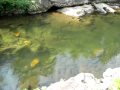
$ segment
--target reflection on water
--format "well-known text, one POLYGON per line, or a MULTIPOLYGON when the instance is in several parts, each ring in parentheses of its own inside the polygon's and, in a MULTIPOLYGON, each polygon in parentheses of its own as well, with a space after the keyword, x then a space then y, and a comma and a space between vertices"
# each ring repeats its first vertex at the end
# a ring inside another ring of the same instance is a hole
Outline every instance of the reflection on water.
POLYGON ((0 90, 19 90, 18 83, 19 85, 19 78, 14 74, 13 70, 10 66, 10 64, 6 64, 2 66, 0 66, 0 81, 3 81, 1 82, 0 83, 0 90))
MULTIPOLYGON (((118 67, 120 66, 120 54, 119 54, 114 57, 106 64, 102 64, 99 59, 100 58, 86 58, 82 56, 78 58, 74 59, 71 55, 67 53, 68 54, 62 55, 57 55, 56 58, 56 63, 54 67, 53 73, 50 74, 46 76, 40 75, 38 79, 39 80, 38 85, 38 86, 51 85, 49 84, 54 83, 62 79, 68 79, 70 77, 74 76, 79 73, 82 72, 92 73, 96 76, 100 78, 101 76, 102 78, 102 73, 103 73, 105 69, 109 68, 113 68, 118 67)), ((0 68, 0 81, 3 81, 1 82, 0 83, 0 90, 19 90, 18 84, 19 86, 19 80, 18 76, 14 73, 12 68, 11 68, 10 64, 6 64, 2 66, 0 66, 1 70, 0 68)))
POLYGON ((76 75, 81 72, 87 72, 94 73, 94 74, 99 76, 102 72, 104 69, 104 67, 101 68, 101 66, 105 65, 101 63, 98 58, 91 59, 87 58, 81 56, 81 57, 74 59, 70 54, 67 54, 63 55, 57 55, 56 59, 56 63, 54 67, 54 72, 46 77, 42 76, 40 76, 39 84, 42 85, 49 85, 51 81, 53 83, 59 81, 61 78, 62 76, 62 79, 68 79, 68 78, 76 75), (99 69, 100 71, 97 73, 97 72, 99 69))
POLYGON ((117 68, 115 67, 120 67, 120 54, 119 54, 114 57, 112 57, 110 61, 108 61, 110 62, 106 64, 106 67, 117 68))
POLYGON ((72 58, 70 54, 66 54, 64 55, 58 55, 56 59, 56 63, 54 68, 54 72, 46 77, 44 76, 40 76, 39 83, 40 86, 49 85, 50 83, 54 83, 62 79, 68 79, 70 77, 77 75, 77 74, 82 72, 87 73, 93 73, 97 78, 101 78, 102 77, 102 73, 106 70, 104 69, 111 68, 115 68, 120 66, 120 54, 119 54, 111 59, 107 64, 104 64, 100 62, 99 58, 86 58, 82 56, 76 59, 72 58))
POLYGON ((35 16, 13 17, 9 17, 1 18, 0 25, 0 82, 0 89, 9 90, 8 88, 12 88, 12 90, 16 88, 27 88, 30 84, 34 88, 38 86, 49 85, 49 84, 60 80, 61 78, 66 79, 77 74, 81 72, 88 72, 93 73, 96 77, 101 77, 104 70, 109 67, 116 67, 120 66, 119 64, 120 52, 120 38, 119 40, 120 32, 119 30, 120 26, 120 19, 119 15, 114 15, 100 16, 102 15, 95 16, 97 15, 86 16, 81 20, 67 16, 57 13, 49 13, 47 14, 39 15, 35 16), (9 64, 6 63, 11 63, 9 64))

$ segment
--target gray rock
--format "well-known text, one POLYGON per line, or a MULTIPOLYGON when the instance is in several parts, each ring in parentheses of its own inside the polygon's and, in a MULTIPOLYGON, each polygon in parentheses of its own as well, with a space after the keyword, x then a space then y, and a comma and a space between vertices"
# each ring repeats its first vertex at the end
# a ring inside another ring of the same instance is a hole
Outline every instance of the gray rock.
POLYGON ((100 3, 105 2, 110 3, 119 2, 119 0, 89 0, 97 3, 100 3))
POLYGON ((54 6, 60 7, 69 6, 78 5, 82 4, 89 3, 89 0, 51 0, 51 2, 52 2, 54 6))
MULTIPOLYGON (((92 3, 93 1, 96 2, 107 2, 105 1, 110 2, 115 2, 119 0, 30 0, 31 4, 30 9, 29 7, 28 13, 33 14, 45 12, 49 9, 54 6, 59 7, 65 7, 68 6, 66 7, 70 6, 74 6, 82 4, 92 3)), ((87 12, 88 14, 88 9, 87 12)), ((80 12, 82 12, 81 10, 80 12)))
POLYGON ((94 3, 94 5, 98 12, 100 12, 102 14, 111 13, 115 13, 115 10, 108 5, 104 3, 97 3, 99 4, 94 3))
POLYGON ((111 8, 116 9, 120 9, 120 7, 116 5, 112 5, 114 6, 110 6, 111 8))
MULTIPOLYGON (((100 2, 98 3, 103 2, 110 2, 108 3, 112 2, 116 2, 119 1, 120 3, 120 0, 27 0, 29 1, 31 5, 30 6, 27 10, 22 10, 12 11, 11 10, 10 15, 15 14, 21 14, 26 13, 33 14, 45 12, 50 9, 50 8, 54 6, 59 7, 64 7, 73 6, 77 6, 86 4, 94 2, 100 2)), ((6 11, 2 14, 4 15, 9 14, 9 11, 6 12, 6 11)), ((102 10, 103 13, 106 13, 106 11, 102 10)), ((115 7, 113 8, 117 8, 119 7, 115 7)), ((88 14, 88 9, 87 12, 88 14)), ((81 11, 80 12, 81 14, 81 11)))
POLYGON ((114 9, 120 9, 120 3, 108 3, 108 5, 114 9))
POLYGON ((29 14, 34 14, 38 13, 45 12, 52 7, 52 5, 50 1, 48 0, 31 0, 30 4, 31 2, 31 5, 28 11, 29 14))
POLYGON ((61 7, 70 6, 77 5, 90 3, 95 2, 100 2, 98 3, 105 2, 116 2, 120 0, 50 0, 53 4, 54 6, 61 7))
POLYGON ((77 5, 81 4, 88 3, 88 0, 32 0, 31 3, 30 9, 29 9, 28 13, 33 14, 38 13, 45 12, 53 6, 61 7, 70 6, 77 5))

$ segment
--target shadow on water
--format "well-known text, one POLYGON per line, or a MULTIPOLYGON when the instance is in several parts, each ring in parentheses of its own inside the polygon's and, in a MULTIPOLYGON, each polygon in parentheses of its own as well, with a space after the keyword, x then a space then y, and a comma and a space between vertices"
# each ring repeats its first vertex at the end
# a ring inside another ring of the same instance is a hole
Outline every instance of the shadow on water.
POLYGON ((33 29, 35 27, 43 27, 51 23, 44 21, 45 19, 42 18, 47 18, 48 15, 46 14, 42 14, 44 15, 39 15, 25 16, 20 16, 12 17, 14 16, 6 17, 0 17, 0 18, 2 22, 0 22, 0 29, 9 29, 11 31, 15 31, 19 28, 22 28, 27 31, 33 29))
MULTIPOLYGON (((84 17, 82 21, 80 21, 76 18, 72 18, 58 13, 50 13, 48 14, 44 14, 43 16, 39 15, 35 16, 15 17, 10 17, 2 18, 0 22, 0 65, 1 69, 0 70, 0 74, 3 78, 0 81, 0 85, 3 85, 4 82, 8 84, 12 82, 16 82, 19 88, 28 88, 30 85, 32 89, 33 88, 39 86, 48 85, 55 82, 60 80, 61 78, 66 79, 75 75, 81 72, 87 72, 95 74, 96 77, 101 77, 104 70, 109 67, 115 67, 120 66, 118 62, 120 50, 120 40, 119 38, 120 34, 119 29, 120 19, 119 15, 98 16, 92 15, 88 17, 84 17), (10 71, 11 74, 8 74, 12 81, 6 82, 8 80, 4 79, 9 76, 3 76, 3 70, 6 74, 10 71), (6 64, 10 63, 10 69, 8 69, 9 65, 6 64), (7 70, 3 68, 7 68, 7 70), (16 81, 13 80, 16 79, 16 81)), ((2 88, 12 86, 11 84, 8 86, 2 86, 2 88)), ((8 90, 7 88, 3 90, 8 90)), ((15 88, 11 90, 16 90, 15 88)), ((16 87, 16 84, 13 86, 16 87)))
POLYGON ((14 49, 15 48, 11 48, 7 49, 3 51, 0 52, 0 66, 5 63, 7 63, 11 61, 15 61, 12 59, 12 60, 10 59, 14 57, 14 54, 13 56, 12 52, 14 49))

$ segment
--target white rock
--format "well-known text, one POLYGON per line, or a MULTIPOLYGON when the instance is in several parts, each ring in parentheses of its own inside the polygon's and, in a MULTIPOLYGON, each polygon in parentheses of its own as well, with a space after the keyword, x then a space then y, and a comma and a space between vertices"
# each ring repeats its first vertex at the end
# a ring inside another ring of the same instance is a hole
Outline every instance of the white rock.
POLYGON ((119 68, 115 68, 115 69, 108 68, 103 74, 103 78, 105 78, 109 77, 114 79, 119 78, 120 78, 120 66, 119 68))
POLYGON ((96 82, 94 77, 95 76, 89 73, 81 73, 76 76, 69 79, 65 81, 61 81, 54 84, 52 84, 46 89, 49 90, 97 90, 95 88, 96 82))
POLYGON ((63 14, 75 17, 77 17, 85 15, 85 13, 82 7, 81 6, 77 6, 75 7, 71 7, 60 9, 57 11, 63 13, 63 14))
POLYGON ((104 3, 100 3, 96 4, 94 2, 94 5, 98 12, 103 13, 101 14, 105 14, 109 12, 110 13, 115 13, 115 10, 108 5, 104 3))
POLYGON ((84 6, 79 6, 71 7, 60 9, 57 11, 63 13, 63 14, 75 17, 85 16, 83 15, 88 14, 94 12, 94 7, 93 9, 92 5, 82 5, 84 6))
POLYGON ((45 89, 48 90, 117 90, 117 88, 115 84, 115 80, 116 78, 120 78, 120 66, 119 68, 111 69, 110 68, 106 70, 103 74, 103 78, 99 79, 95 78, 93 74, 87 73, 81 73, 75 76, 76 77, 71 77, 71 78, 65 81, 64 80, 60 80, 60 81, 50 85, 51 86, 47 86, 49 87, 45 89), (100 82, 101 81, 103 82, 100 82))

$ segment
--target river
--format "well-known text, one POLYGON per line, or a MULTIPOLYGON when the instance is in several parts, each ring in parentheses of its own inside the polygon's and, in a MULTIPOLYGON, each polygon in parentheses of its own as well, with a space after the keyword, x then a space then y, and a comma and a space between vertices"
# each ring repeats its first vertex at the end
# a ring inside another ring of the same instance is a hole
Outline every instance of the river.
POLYGON ((120 16, 115 14, 103 15, 91 15, 85 16, 79 19, 71 17, 59 13, 53 12, 49 12, 51 13, 46 13, 39 15, 25 16, 3 17, 0 18, 0 90, 21 90, 30 86, 33 88, 40 86, 47 86, 62 79, 67 79, 77 74, 82 72, 87 73, 92 73, 98 78, 102 77, 102 73, 108 68, 120 67, 120 38, 119 40, 120 32, 120 16))

